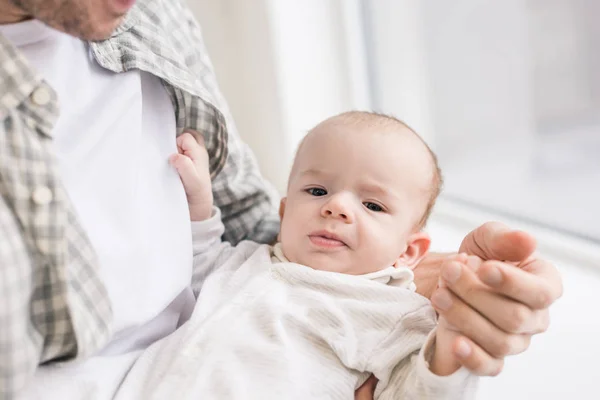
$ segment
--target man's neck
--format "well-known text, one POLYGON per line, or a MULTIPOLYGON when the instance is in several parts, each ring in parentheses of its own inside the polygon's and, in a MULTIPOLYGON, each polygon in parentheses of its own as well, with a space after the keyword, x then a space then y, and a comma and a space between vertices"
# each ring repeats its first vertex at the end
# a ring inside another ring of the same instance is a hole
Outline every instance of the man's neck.
POLYGON ((25 11, 15 5, 12 0, 0 0, 0 24, 6 24, 19 22, 31 18, 25 11))

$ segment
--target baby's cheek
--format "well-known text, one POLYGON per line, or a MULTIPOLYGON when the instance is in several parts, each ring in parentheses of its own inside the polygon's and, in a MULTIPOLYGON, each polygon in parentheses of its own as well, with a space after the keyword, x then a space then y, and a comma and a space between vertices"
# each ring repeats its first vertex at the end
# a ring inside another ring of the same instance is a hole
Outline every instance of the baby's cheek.
POLYGON ((402 255, 406 252, 406 239, 403 235, 395 234, 391 234, 383 238, 380 242, 380 246, 378 250, 381 255, 382 255, 381 260, 386 266, 390 266, 395 264, 398 259, 402 255))

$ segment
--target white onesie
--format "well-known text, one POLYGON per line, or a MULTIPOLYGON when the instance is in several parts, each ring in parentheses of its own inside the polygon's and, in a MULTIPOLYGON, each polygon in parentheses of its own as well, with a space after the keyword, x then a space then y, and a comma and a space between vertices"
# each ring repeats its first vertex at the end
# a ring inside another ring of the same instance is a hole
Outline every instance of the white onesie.
POLYGON ((320 271, 286 261, 279 248, 245 241, 234 247, 220 241, 223 229, 217 209, 211 219, 193 223, 194 251, 194 270, 197 278, 207 276, 202 287, 194 288, 199 297, 191 319, 172 335, 154 344, 141 356, 123 384, 117 398, 132 399, 354 399, 354 392, 372 372, 379 380, 374 399, 461 399, 474 397, 476 378, 463 368, 447 377, 436 376, 428 368, 426 360, 435 336, 430 334, 436 325, 435 313, 427 299, 414 292, 412 270, 392 268, 372 274, 356 276, 320 271))

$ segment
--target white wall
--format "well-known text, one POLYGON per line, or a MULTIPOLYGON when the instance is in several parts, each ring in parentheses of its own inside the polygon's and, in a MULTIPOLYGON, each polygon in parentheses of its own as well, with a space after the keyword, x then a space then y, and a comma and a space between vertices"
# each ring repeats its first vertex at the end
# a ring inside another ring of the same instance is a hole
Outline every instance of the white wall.
POLYGON ((333 3, 325 1, 318 4, 307 2, 273 0, 268 2, 270 16, 274 37, 277 70, 281 73, 277 76, 283 105, 286 133, 290 135, 293 142, 297 143, 309 129, 321 120, 344 108, 347 95, 347 87, 343 77, 339 75, 339 71, 345 71, 340 49, 340 32, 336 28, 340 26, 340 17, 337 13, 333 3))
POLYGON ((267 0, 240 1, 232 0, 187 0, 202 26, 205 42, 212 60, 220 87, 229 105, 241 135, 254 151, 264 174, 280 189, 287 178, 283 167, 289 158, 291 145, 285 135, 280 134, 284 131, 284 122, 281 116, 283 111, 279 92, 272 33, 268 13, 267 0))
POLYGON ((422 21, 424 2, 417 0, 379 0, 375 2, 365 0, 366 19, 369 26, 369 63, 374 95, 373 103, 378 111, 392 114, 404 121, 419 133, 430 145, 435 147, 433 106, 429 81, 431 73, 429 68, 426 50, 426 37, 422 21))

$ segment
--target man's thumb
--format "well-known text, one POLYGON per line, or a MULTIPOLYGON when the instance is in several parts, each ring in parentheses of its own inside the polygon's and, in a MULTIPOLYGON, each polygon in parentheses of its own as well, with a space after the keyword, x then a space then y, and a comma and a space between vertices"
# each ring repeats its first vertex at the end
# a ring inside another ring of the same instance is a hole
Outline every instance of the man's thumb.
POLYGON ((476 255, 485 260, 494 260, 514 262, 521 262, 526 260, 535 251, 536 245, 536 241, 534 237, 525 232, 511 229, 507 226, 499 222, 489 222, 484 224, 468 234, 463 241, 459 251, 472 255, 476 255))

